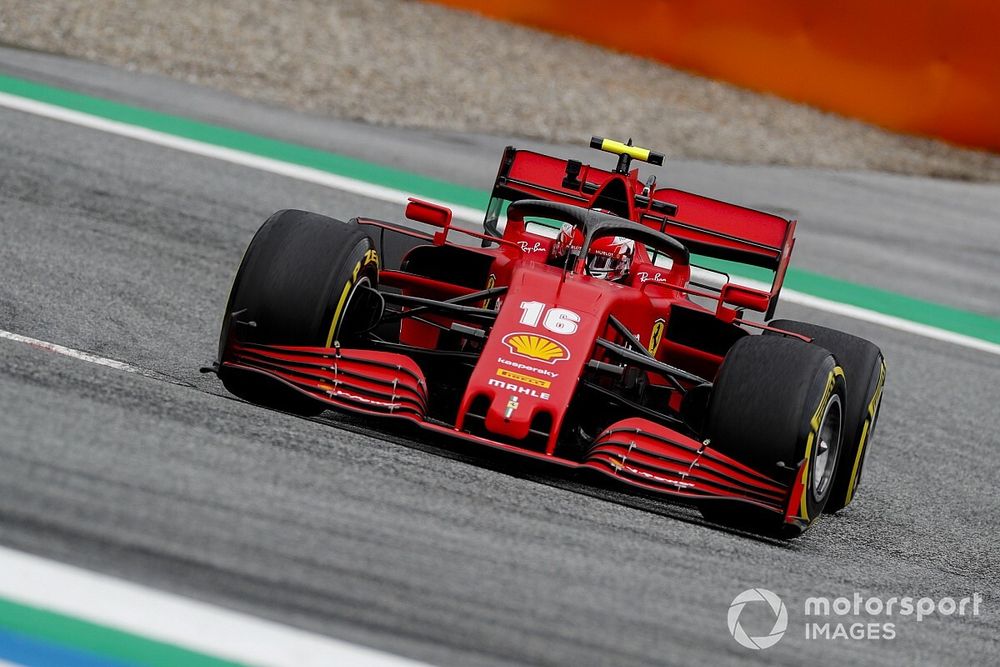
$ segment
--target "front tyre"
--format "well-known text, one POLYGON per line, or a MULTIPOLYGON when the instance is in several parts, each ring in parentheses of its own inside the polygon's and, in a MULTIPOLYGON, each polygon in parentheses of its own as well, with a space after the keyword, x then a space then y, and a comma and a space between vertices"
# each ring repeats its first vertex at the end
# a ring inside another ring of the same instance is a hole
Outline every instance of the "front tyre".
MULTIPOLYGON (((711 447, 774 479, 789 485, 789 501, 798 490, 792 487, 802 461, 806 465, 800 503, 793 509, 800 526, 807 527, 821 514, 831 496, 841 450, 844 416, 845 384, 843 371, 825 349, 788 338, 749 336, 738 341, 729 351, 719 371, 710 400, 705 432, 711 447)), ((757 532, 772 533, 783 528, 783 518, 769 511, 759 511, 731 503, 705 502, 701 512, 711 520, 741 526, 757 532)))
MULTIPOLYGON (((372 240, 358 225, 345 223, 319 214, 296 210, 283 210, 272 215, 261 227, 250 242, 234 281, 224 316, 219 343, 219 361, 225 362, 227 346, 232 338, 245 342, 275 345, 330 347, 334 342, 353 343, 377 320, 378 303, 364 287, 377 288, 379 260, 372 240)), ((254 403, 303 415, 319 414, 325 407, 282 384, 259 374, 219 366, 219 375, 229 392, 254 403)))
POLYGON ((835 512, 847 506, 853 499, 859 486, 863 469, 870 447, 871 436, 878 418, 886 372, 883 356, 879 348, 867 340, 818 325, 789 320, 776 320, 769 323, 772 327, 812 338, 814 344, 830 351, 844 370, 847 383, 847 390, 844 408, 844 444, 826 511, 835 512))

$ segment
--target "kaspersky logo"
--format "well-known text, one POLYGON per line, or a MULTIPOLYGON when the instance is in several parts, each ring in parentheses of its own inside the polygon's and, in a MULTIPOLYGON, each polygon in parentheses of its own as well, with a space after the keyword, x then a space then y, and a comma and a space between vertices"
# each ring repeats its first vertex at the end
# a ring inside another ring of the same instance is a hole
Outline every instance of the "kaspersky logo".
POLYGON ((524 333, 512 333, 505 336, 502 341, 510 350, 513 354, 546 363, 553 364, 558 361, 570 358, 570 352, 564 345, 543 335, 524 333))

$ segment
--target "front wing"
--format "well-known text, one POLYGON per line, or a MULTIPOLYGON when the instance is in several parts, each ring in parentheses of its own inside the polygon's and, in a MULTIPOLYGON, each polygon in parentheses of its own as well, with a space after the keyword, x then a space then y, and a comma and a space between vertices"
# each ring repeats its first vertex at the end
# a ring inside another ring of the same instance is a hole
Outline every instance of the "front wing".
POLYGON ((800 463, 793 484, 782 483, 672 429, 643 418, 627 418, 608 427, 595 439, 580 461, 552 455, 473 434, 427 416, 427 385, 421 368, 409 357, 393 352, 336 348, 277 346, 231 341, 220 368, 263 374, 329 406, 354 413, 408 420, 429 431, 569 468, 595 470, 634 487, 690 501, 736 501, 781 514, 785 522, 803 529, 808 521, 798 513, 805 478, 805 462, 800 463))

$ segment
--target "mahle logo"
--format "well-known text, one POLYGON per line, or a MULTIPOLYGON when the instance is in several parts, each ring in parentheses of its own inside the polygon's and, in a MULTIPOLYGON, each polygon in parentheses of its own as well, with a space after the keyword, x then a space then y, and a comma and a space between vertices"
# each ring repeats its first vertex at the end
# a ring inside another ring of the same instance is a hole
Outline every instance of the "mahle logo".
POLYGON ((787 629, 788 619, 787 609, 782 601, 775 593, 763 588, 745 590, 734 598, 728 610, 727 622, 730 633, 739 644, 747 648, 756 650, 769 648, 777 643, 782 637, 787 629), (746 606, 752 603, 764 603, 769 607, 775 618, 773 626, 768 634, 760 636, 749 636, 740 623, 740 617, 746 606))

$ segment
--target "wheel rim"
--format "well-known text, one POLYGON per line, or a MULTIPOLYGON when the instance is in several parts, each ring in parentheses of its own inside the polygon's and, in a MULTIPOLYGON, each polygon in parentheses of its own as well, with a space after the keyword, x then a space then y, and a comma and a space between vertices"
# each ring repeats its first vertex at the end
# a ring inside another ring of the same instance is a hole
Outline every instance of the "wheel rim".
POLYGON ((825 407, 817 434, 817 442, 813 455, 813 495, 817 500, 823 498, 831 484, 834 474, 842 437, 841 431, 843 418, 841 401, 839 395, 834 394, 830 399, 825 407))

